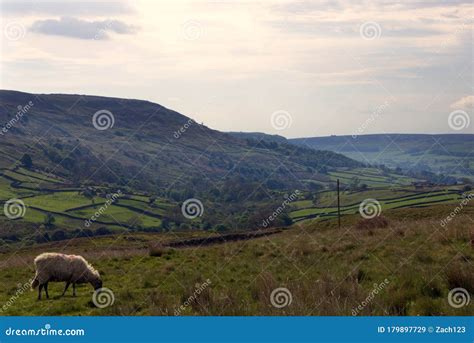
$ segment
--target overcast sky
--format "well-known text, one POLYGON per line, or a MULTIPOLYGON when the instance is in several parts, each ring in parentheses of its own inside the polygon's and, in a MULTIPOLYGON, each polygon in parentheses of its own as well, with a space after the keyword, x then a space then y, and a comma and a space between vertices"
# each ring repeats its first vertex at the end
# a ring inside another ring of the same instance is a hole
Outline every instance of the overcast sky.
POLYGON ((419 1, 268 1, 182 1, 178 0, 121 2, 113 1, 2 1, 1 88, 38 93, 67 93, 100 95, 151 100, 178 111, 212 128, 227 131, 259 131, 293 137, 394 132, 407 133, 474 133, 473 44, 473 5, 471 0, 419 1))

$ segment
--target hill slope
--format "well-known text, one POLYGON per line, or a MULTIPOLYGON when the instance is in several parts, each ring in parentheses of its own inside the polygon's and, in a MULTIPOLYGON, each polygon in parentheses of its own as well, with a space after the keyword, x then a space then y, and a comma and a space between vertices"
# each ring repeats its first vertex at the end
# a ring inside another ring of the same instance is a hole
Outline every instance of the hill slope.
POLYGON ((262 183, 271 178, 275 179, 287 188, 294 187, 302 179, 325 179, 317 171, 322 168, 359 166, 358 162, 334 153, 299 149, 289 146, 270 146, 251 143, 196 123, 190 118, 154 103, 143 101, 93 96, 56 94, 46 95, 2 90, 0 94, 0 121, 4 127, 0 144, 0 167, 9 167, 25 153, 33 157, 33 165, 74 182, 81 181, 105 182, 131 186, 135 188, 154 192, 178 187, 191 189, 204 184, 206 188, 220 186, 225 180, 234 176, 242 176, 246 179, 262 183), (109 129, 110 122, 94 121, 94 113, 108 111, 98 117, 103 120, 108 116, 114 121, 109 129), (106 128, 97 129, 102 123, 106 128))
POLYGON ((470 228, 474 207, 469 205, 443 229, 439 222, 452 212, 453 207, 444 205, 431 209, 399 209, 384 213, 390 224, 385 228, 357 228, 358 215, 343 217, 343 228, 338 230, 335 222, 299 225, 280 233, 251 240, 182 249, 163 249, 162 255, 149 256, 147 247, 151 241, 164 243, 188 238, 190 234, 178 236, 174 233, 154 234, 133 233, 125 235, 57 242, 0 251, 0 301, 6 305, 1 315, 174 315, 366 315, 472 315, 474 310, 472 301, 464 306, 455 308, 449 305, 448 296, 450 289, 462 287, 474 295, 472 233, 470 228), (43 251, 61 251, 83 255, 103 274, 104 285, 114 293, 115 303, 105 308, 96 308, 91 301, 93 291, 90 285, 78 285, 78 297, 72 297, 70 290, 65 297, 60 297, 64 283, 50 283, 50 300, 36 301, 37 293, 28 291, 30 278, 34 276, 33 258, 43 251), (292 297, 292 302, 282 309, 271 305, 271 292, 280 287, 286 288, 292 297), (194 294, 193 300, 183 310, 181 305, 194 294), (207 280, 204 289, 196 295, 196 289, 207 280), (377 294, 373 294, 376 285, 381 285, 377 294))

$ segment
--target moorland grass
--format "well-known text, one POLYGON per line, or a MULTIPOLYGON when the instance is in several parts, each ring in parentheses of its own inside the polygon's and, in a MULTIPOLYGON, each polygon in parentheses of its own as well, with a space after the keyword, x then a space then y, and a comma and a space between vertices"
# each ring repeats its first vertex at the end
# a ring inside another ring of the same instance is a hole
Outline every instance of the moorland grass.
MULTIPOLYGON (((0 255, 0 303, 4 304, 14 295, 18 287, 34 275, 31 261, 37 253, 52 250, 83 254, 102 274, 105 287, 112 289, 115 296, 115 304, 103 309, 96 308, 91 302, 92 288, 86 285, 79 287, 77 297, 59 297, 63 284, 50 284, 51 300, 36 301, 36 293, 24 292, 2 313, 8 315, 172 315, 195 291, 205 280, 210 279, 210 285, 178 314, 183 315, 351 315, 360 304, 365 304, 357 315, 474 315, 473 303, 458 309, 450 306, 446 296, 452 287, 464 287, 472 294, 472 282, 474 253, 471 246, 473 205, 468 206, 445 227, 441 227, 440 220, 453 209, 448 204, 430 209, 406 209, 387 211, 388 227, 372 230, 360 230, 354 226, 360 216, 343 217, 343 227, 339 230, 334 222, 297 224, 281 233, 252 240, 198 247, 174 249, 150 257, 148 249, 149 244, 188 238, 191 233, 139 234, 115 235, 91 239, 87 238, 64 242, 57 242, 6 252, 0 255), (270 300, 271 292, 278 287, 286 287, 292 294, 292 304, 280 309, 273 307, 270 300), (382 283, 386 285, 373 297, 374 288, 382 283), (16 263, 8 262, 14 254, 16 263)), ((201 232, 192 235, 205 235, 201 232)))

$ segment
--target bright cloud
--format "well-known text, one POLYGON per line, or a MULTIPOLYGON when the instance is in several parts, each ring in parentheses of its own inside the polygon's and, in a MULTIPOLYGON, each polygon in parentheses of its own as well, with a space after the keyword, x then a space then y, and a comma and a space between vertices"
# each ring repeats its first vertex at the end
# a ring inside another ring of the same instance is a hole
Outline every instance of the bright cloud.
POLYGON ((457 109, 461 108, 462 109, 472 109, 474 106, 474 95, 471 95, 463 97, 462 98, 452 104, 451 103, 451 108, 457 109))

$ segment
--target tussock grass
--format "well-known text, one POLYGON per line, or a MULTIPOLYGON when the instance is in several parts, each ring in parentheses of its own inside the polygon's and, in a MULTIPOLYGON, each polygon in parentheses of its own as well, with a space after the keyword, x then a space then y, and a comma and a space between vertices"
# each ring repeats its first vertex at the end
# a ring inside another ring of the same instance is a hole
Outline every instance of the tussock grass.
POLYGON ((389 226, 389 221, 383 216, 377 216, 377 217, 365 219, 364 218, 358 221, 356 225, 356 228, 362 230, 368 230, 372 229, 385 228, 389 226))
POLYGON ((455 262, 447 269, 446 273, 446 277, 449 288, 464 288, 472 294, 474 294, 474 265, 470 262, 455 262))
MULTIPOLYGON (((446 295, 453 287, 462 287, 472 293, 474 252, 471 245, 473 206, 468 206, 445 227, 440 227, 440 221, 450 208, 430 209, 431 217, 423 208, 417 213, 411 209, 383 213, 389 222, 388 227, 364 230, 357 228, 360 216, 343 217, 343 227, 339 230, 335 222, 298 224, 281 233, 256 239, 202 247, 181 248, 168 251, 162 249, 164 243, 178 239, 177 233, 161 234, 130 234, 125 237, 113 236, 78 239, 63 245, 64 252, 81 254, 102 272, 105 286, 114 291, 115 305, 102 309, 91 306, 92 288, 88 285, 80 285, 76 299, 70 296, 59 297, 63 284, 51 283, 49 287, 50 300, 36 301, 36 293, 28 291, 20 295, 2 315, 174 315, 176 310, 195 294, 194 300, 178 314, 183 315, 352 315, 355 307, 365 304, 357 315, 474 315, 474 303, 458 309, 449 306, 446 295), (273 307, 270 300, 273 289, 286 287, 292 295, 292 303, 282 308, 273 307), (210 285, 195 295, 196 287, 209 279, 210 285), (387 284, 372 297, 375 287, 386 280, 387 284), (148 248, 156 243, 151 255, 148 248)), ((16 292, 19 283, 27 282, 34 274, 32 263, 34 256, 43 251, 61 251, 60 241, 52 245, 40 245, 0 254, 0 305, 5 304, 16 292)), ((191 235, 180 234, 183 240, 191 235)))

